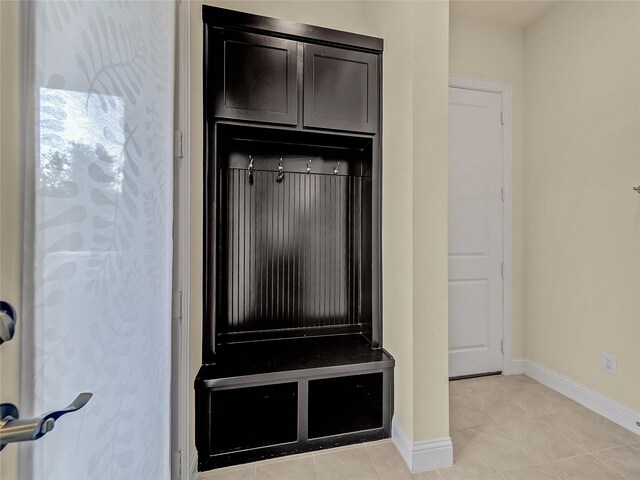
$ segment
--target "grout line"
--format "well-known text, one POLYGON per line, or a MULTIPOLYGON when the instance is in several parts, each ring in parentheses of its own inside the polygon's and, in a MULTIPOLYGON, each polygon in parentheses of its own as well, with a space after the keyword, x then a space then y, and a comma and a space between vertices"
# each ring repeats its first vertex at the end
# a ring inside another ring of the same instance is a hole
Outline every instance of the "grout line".
POLYGON ((304 452, 298 453, 285 455, 277 457, 269 458, 261 460, 255 462, 256 466, 260 466, 280 463, 302 459, 312 456, 312 452, 304 452))
POLYGON ((202 472, 197 472, 196 477, 197 480, 213 480, 220 475, 230 472, 234 472, 244 470, 248 470, 252 467, 255 469, 256 462, 249 462, 242 464, 231 465, 224 467, 216 468, 202 472))
MULTIPOLYGON (((482 452, 477 452, 481 459, 487 464, 494 470, 496 474, 501 475, 501 473, 491 461, 487 458, 485 456, 482 452)), ((471 441, 467 440, 462 434, 462 436, 467 446, 469 445, 471 441)), ((491 425, 495 425, 499 427, 496 423, 491 425)), ((473 428, 477 428, 475 427, 469 427, 469 429, 473 428)), ((480 425, 479 427, 486 426, 484 425, 480 425)), ((455 462, 453 466, 454 468, 455 466, 455 462)), ((509 436, 508 433, 507 436, 509 436)))
POLYGON ((365 443, 364 448, 365 446, 365 450, 372 464, 377 477, 379 478, 377 479, 383 480, 381 476, 371 455, 365 443))
MULTIPOLYGON (((635 440, 629 441, 621 436, 618 436, 615 432, 609 431, 608 427, 601 427, 595 422, 588 418, 585 420, 594 425, 596 429, 600 430, 619 441, 624 442, 620 446, 627 445, 631 445, 637 442, 640 438, 635 440)), ((596 415, 606 421, 611 423, 617 427, 624 428, 616 424, 605 417, 591 410, 586 407, 583 407, 584 410, 592 414, 596 415)), ((629 433, 634 434, 633 431, 629 433)))
POLYGON ((315 450, 311 452, 313 456, 319 456, 331 453, 335 453, 343 451, 347 451, 361 447, 364 444, 360 443, 350 444, 336 447, 332 447, 323 449, 315 450))
MULTIPOLYGON (((577 410, 577 408, 573 408, 573 409, 547 413, 543 414, 536 415, 528 418, 534 418, 564 438, 570 443, 574 444, 577 447, 583 451, 588 454, 589 453, 586 449, 579 445, 561 432, 552 426, 543 421, 540 417, 547 415, 550 415, 558 413, 565 413, 571 411, 577 410)), ((568 398, 561 394, 558 394, 563 397, 568 398)), ((566 458, 572 458, 571 456, 566 458)))
MULTIPOLYGON (((610 448, 614 448, 625 445, 633 444, 634 442, 629 442, 625 439, 615 433, 610 431, 607 427, 598 425, 596 422, 589 418, 581 418, 581 421, 588 423, 590 427, 594 430, 598 431, 605 434, 622 443, 613 447, 608 447, 593 451, 605 450, 610 448)), ((581 405, 579 408, 572 409, 567 411, 557 412, 549 414, 539 415, 540 417, 554 415, 560 413, 565 413, 576 412, 580 410, 596 415, 604 420, 609 422, 616 426, 619 426, 601 415, 588 408, 581 405)))
MULTIPOLYGON (((525 418, 532 419, 538 421, 543 425, 559 435, 571 444, 575 445, 582 453, 562 458, 549 461, 545 460, 540 457, 528 447, 518 442, 502 427, 501 423, 494 419, 482 408, 476 406, 474 408, 493 420, 491 424, 496 426, 505 433, 507 437, 512 439, 516 444, 534 459, 541 460, 541 463, 522 468, 536 467, 542 465, 548 465, 553 468, 553 464, 574 458, 582 457, 587 455, 593 458, 599 463, 610 469, 623 478, 629 480, 626 476, 604 461, 597 458, 592 453, 610 450, 617 448, 639 444, 638 442, 627 442, 594 423, 594 428, 599 431, 601 430, 617 440, 625 442, 623 444, 594 451, 590 451, 580 445, 552 426, 543 421, 541 417, 561 413, 566 413, 586 408, 578 403, 575 407, 568 408, 564 408, 539 414, 531 414, 525 411, 525 418)), ((511 388, 507 388, 497 389, 509 403, 514 405, 524 411, 524 409, 514 402, 509 397, 509 393, 518 389, 545 386, 537 382, 536 384, 523 385, 511 388)), ((491 461, 485 457, 482 453, 478 452, 481 458, 495 470, 500 478, 504 478, 503 473, 513 470, 508 470, 504 472, 499 471, 491 461)), ((457 395, 462 395, 471 397, 492 390, 474 390, 467 392, 458 392, 457 395)), ((477 425, 457 430, 459 431, 481 427, 484 425, 477 425)), ((569 398, 558 392, 554 392, 558 395, 569 400, 569 398)), ((563 478, 568 478, 563 472, 558 471, 563 478)), ((436 470, 440 478, 443 478, 439 470, 436 470)), ((475 383, 479 383, 480 379, 475 379, 475 383)), ((462 436, 466 443, 469 442, 462 436)))
MULTIPOLYGON (((544 462, 544 463, 527 467, 523 467, 518 470, 525 470, 530 468, 534 468, 542 466, 546 466, 550 468, 553 472, 557 473, 561 478, 567 480, 572 480, 567 477, 566 477, 563 472, 562 472, 551 464, 554 462, 544 462)), ((517 470, 512 470, 503 473, 505 473, 512 472, 517 470)), ((558 460, 560 461, 564 460, 563 458, 562 460, 558 460)), ((506 480, 506 476, 505 479, 506 480)))
MULTIPOLYGON (((524 452, 540 463, 538 463, 530 466, 537 466, 545 463, 545 460, 539 456, 528 447, 515 439, 507 430, 502 427, 501 423, 493 419, 488 413, 483 411, 484 414, 490 418, 494 422, 487 425, 493 425, 503 432, 505 436, 518 446, 524 452)), ((483 454, 479 452, 479 454, 484 461, 488 463, 491 467, 495 469, 497 473, 501 475, 502 472, 487 458, 483 454)), ((486 425, 479 425, 477 426, 470 427, 463 429, 458 430, 460 431, 484 426, 486 425)), ((524 410, 507 398, 505 399, 522 410, 524 410)), ((470 441, 464 439, 467 443, 470 441)), ((527 416, 526 418, 532 418, 527 416)))
POLYGON ((316 463, 315 460, 315 456, 311 454, 312 462, 313 460, 314 470, 316 474, 316 479, 319 480, 319 476, 316 463))
MULTIPOLYGON (((560 474, 563 479, 567 480, 571 480, 565 473, 556 468, 555 467, 555 471, 556 471, 560 474)), ((550 462, 549 465, 552 466, 552 468, 554 468, 551 464, 550 462)))
MULTIPOLYGON (((537 466, 549 462, 538 455, 529 447, 525 445, 518 441, 498 423, 495 423, 496 426, 505 433, 505 435, 513 441, 516 445, 522 449, 533 458, 541 462, 537 464, 531 466, 537 466)), ((569 457, 557 460, 563 460, 567 458, 572 458, 585 455, 589 453, 579 445, 578 445, 570 439, 558 432, 554 429, 543 422, 544 425, 550 428, 555 431, 569 442, 574 444, 578 449, 582 450, 583 453, 569 457)), ((480 456, 499 473, 501 473, 490 460, 489 460, 480 452, 480 456)), ((469 428, 475 428, 474 426, 469 428)))
MULTIPOLYGON (((530 455, 533 459, 539 461, 539 463, 530 466, 537 466, 545 463, 544 459, 540 457, 526 446, 519 441, 514 438, 503 428, 498 424, 495 425, 505 434, 505 436, 509 439, 518 447, 523 450, 526 454, 530 455)), ((488 459, 484 457, 484 455, 480 454, 485 460, 490 465, 501 475, 503 473, 488 459)), ((505 470, 505 472, 510 471, 510 470, 505 470)), ((511 469, 512 470, 516 469, 511 469)))
POLYGON ((617 436, 616 434, 610 432, 606 432, 610 435, 623 442, 624 442, 623 445, 619 445, 621 446, 626 445, 634 445, 638 443, 636 440, 634 440, 630 442, 622 438, 617 436))
POLYGON ((629 478, 621 472, 619 471, 613 466, 598 458, 594 455, 589 454, 591 457, 598 462, 602 464, 606 467, 609 468, 618 474, 623 478, 627 480, 634 480, 629 478))
POLYGON ((577 458, 587 456, 593 456, 588 452, 577 455, 574 455, 567 457, 554 460, 547 462, 548 464, 552 465, 556 463, 563 462, 563 461, 577 458))
POLYGON ((587 452, 591 454, 604 452, 606 451, 624 447, 629 446, 633 447, 633 444, 620 444, 622 445, 617 445, 612 447, 608 447, 596 450, 591 451, 587 452))
MULTIPOLYGON (((552 426, 541 420, 545 425, 553 430, 566 439, 570 442, 574 444, 579 448, 583 450, 585 453, 590 454, 592 451, 580 445, 552 426)), ((617 446, 612 447, 610 448, 615 448, 624 445, 619 445, 617 446)), ((597 431, 598 430, 602 430, 600 428, 596 426, 597 431)), ((607 450, 608 448, 604 449, 600 449, 603 450, 607 450)), ((574 458, 572 457, 566 457, 569 458, 574 458)), ((617 440, 620 440, 615 437, 617 440)), ((601 451, 599 450, 594 450, 597 451, 601 451)), ((603 433, 607 433, 609 432, 605 432, 603 433)))

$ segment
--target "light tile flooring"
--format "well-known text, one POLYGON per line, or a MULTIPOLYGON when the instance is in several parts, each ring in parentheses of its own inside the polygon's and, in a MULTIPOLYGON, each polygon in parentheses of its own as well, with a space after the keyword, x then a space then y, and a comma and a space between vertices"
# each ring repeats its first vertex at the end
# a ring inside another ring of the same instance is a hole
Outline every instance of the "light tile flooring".
POLYGON ((454 467, 411 475, 392 443, 388 440, 259 462, 200 474, 202 480, 490 480, 640 480, 640 438, 524 375, 507 377, 488 377, 450 382, 450 426, 454 449, 454 467))

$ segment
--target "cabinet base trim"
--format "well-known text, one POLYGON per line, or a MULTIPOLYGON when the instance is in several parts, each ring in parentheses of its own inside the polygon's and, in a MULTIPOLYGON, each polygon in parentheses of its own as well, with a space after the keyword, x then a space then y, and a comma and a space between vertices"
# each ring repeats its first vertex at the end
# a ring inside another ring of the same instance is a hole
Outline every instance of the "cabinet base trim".
POLYGON ((453 465, 453 446, 450 437, 439 438, 414 442, 413 443, 396 419, 392 420, 392 440, 397 449, 412 473, 433 470, 440 468, 448 467, 453 465))

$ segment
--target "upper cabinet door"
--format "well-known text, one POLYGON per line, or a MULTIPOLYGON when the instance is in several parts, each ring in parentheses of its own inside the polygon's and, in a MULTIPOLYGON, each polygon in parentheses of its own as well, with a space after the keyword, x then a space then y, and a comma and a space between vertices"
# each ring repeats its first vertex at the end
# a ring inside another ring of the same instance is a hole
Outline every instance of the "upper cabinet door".
POLYGON ((378 56, 374 54, 309 44, 305 44, 304 61, 304 126, 309 127, 344 130, 357 132, 376 133, 378 129, 378 99, 379 95, 378 78, 378 56))
POLYGON ((213 114, 218 117, 293 125, 297 125, 298 96, 297 91, 297 42, 288 40, 252 34, 211 29, 215 38, 210 44, 213 48, 212 56, 213 68, 209 71, 213 72, 213 114))

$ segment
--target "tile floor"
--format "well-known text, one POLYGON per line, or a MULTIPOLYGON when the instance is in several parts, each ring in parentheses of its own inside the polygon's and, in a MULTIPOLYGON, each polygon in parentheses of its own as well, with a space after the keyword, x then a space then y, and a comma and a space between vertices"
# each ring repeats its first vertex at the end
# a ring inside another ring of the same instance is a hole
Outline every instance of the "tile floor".
POLYGON ((198 478, 204 480, 490 480, 640 480, 640 437, 624 429, 527 377, 521 375, 508 377, 488 377, 450 382, 450 426, 454 449, 454 467, 411 475, 392 443, 388 440, 237 466, 200 474, 198 478))

